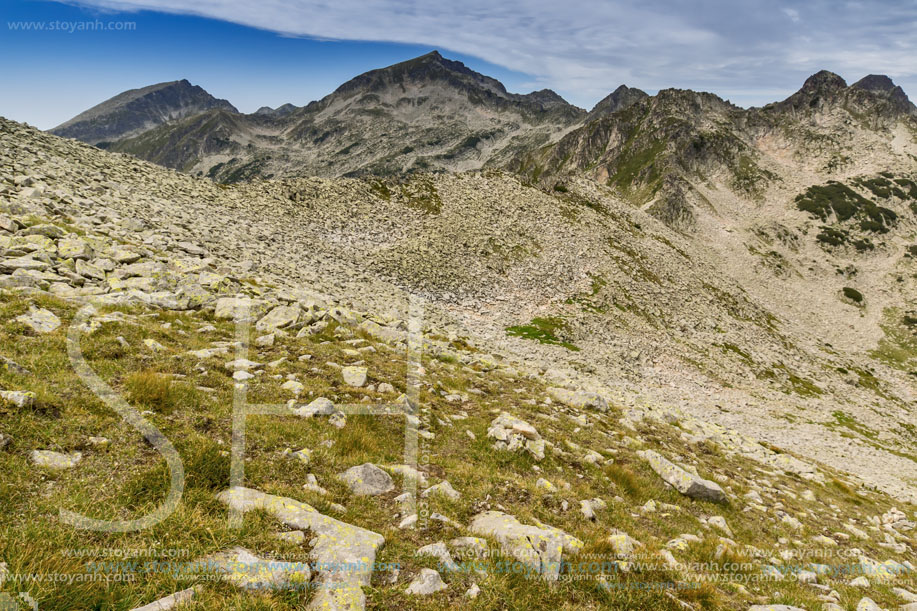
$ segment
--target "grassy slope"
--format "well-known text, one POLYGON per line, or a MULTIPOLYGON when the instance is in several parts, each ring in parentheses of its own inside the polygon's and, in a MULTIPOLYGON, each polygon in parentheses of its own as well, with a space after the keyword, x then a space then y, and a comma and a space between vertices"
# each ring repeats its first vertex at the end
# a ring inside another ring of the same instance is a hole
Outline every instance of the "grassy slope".
MULTIPOLYGON (((137 517, 159 504, 167 488, 168 469, 157 453, 87 390, 68 367, 64 334, 75 307, 44 296, 32 299, 62 317, 65 325, 50 335, 33 336, 12 319, 28 309, 25 297, 0 296, 0 352, 32 370, 31 376, 2 373, 1 386, 37 392, 35 408, 0 407, 0 424, 14 442, 0 454, 0 554, 13 574, 86 574, 85 562, 107 559, 68 557, 67 549, 184 549, 189 561, 237 544, 277 560, 307 560, 308 548, 279 542, 270 533, 283 527, 264 513, 247 513, 242 530, 229 530, 226 509, 213 496, 228 485, 233 382, 223 364, 235 357, 232 353, 202 362, 183 353, 233 339, 233 325, 202 314, 130 311, 131 323, 109 323, 83 341, 84 354, 98 373, 139 408, 153 411, 149 418, 175 443, 185 463, 187 485, 179 510, 155 528, 130 535, 77 531, 57 520, 59 507, 105 519, 137 517), (74 470, 52 473, 33 466, 27 458, 33 448, 84 451, 84 459, 74 470), (144 338, 154 338, 168 349, 156 354, 141 345, 144 338), (89 436, 105 436, 113 442, 103 449, 88 445, 89 436), (200 334, 196 329, 211 322, 218 330, 200 334), (117 337, 122 335, 133 348, 120 348, 117 337)), ((612 553, 604 539, 612 528, 622 529, 643 543, 646 562, 659 563, 653 555, 668 540, 684 532, 701 534, 704 541, 674 554, 682 562, 713 562, 719 535, 698 523, 699 516, 724 515, 740 545, 751 544, 775 556, 779 537, 798 538, 811 548, 811 535, 844 531, 841 524, 852 517, 864 531, 866 517, 884 513, 892 503, 880 494, 852 491, 839 477, 822 486, 779 474, 762 475, 759 465, 725 455, 713 444, 685 445, 676 426, 654 422, 626 432, 617 423, 617 412, 605 416, 589 413, 589 427, 572 420, 573 410, 541 403, 546 395, 540 381, 427 358, 422 401, 437 439, 425 443, 431 484, 446 478, 463 494, 458 502, 431 498, 429 507, 466 525, 481 509, 502 507, 525 522, 537 518, 585 540, 586 550, 570 561, 605 559, 612 553), (706 478, 728 478, 732 505, 722 507, 691 501, 664 485, 634 453, 638 447, 660 447, 668 456, 686 456, 706 478), (582 447, 563 456, 552 450, 538 466, 528 456, 493 450, 485 434, 490 421, 503 409, 529 420, 550 442, 574 441, 582 447), (743 511, 742 493, 766 478, 765 490, 805 524, 804 533, 795 533, 753 509, 743 511), (579 515, 578 499, 601 497, 610 503, 592 524, 579 515), (463 392, 473 388, 483 391, 462 405, 447 402, 439 391, 463 392), (679 506, 678 510, 643 514, 638 508, 650 499, 679 506), (580 459, 589 448, 615 459, 611 464, 589 465, 580 459), (553 494, 537 491, 534 481, 543 475, 561 489, 553 494), (821 502, 806 502, 797 495, 810 488, 821 502), (465 410, 467 419, 441 424, 465 410)), ((478 609, 585 608, 679 609, 681 604, 661 590, 647 590, 639 585, 690 579, 670 570, 635 567, 633 571, 608 578, 632 587, 602 588, 592 573, 551 587, 517 574, 445 575, 449 590, 422 599, 405 595, 404 586, 421 566, 435 567, 435 560, 414 558, 414 550, 421 545, 470 534, 436 522, 411 532, 397 530, 397 489, 379 497, 353 498, 333 475, 362 462, 402 463, 402 423, 396 418, 351 417, 341 431, 325 421, 265 416, 248 420, 246 482, 250 487, 311 502, 322 512, 383 534, 387 542, 377 561, 403 563, 397 585, 387 585, 388 574, 377 574, 367 595, 370 609, 447 609, 459 605, 478 609), (309 468, 281 455, 285 447, 314 449, 309 468), (313 472, 331 495, 323 497, 301 489, 307 473, 313 472), (462 594, 476 580, 483 592, 475 602, 463 601, 462 594), (331 502, 344 504, 347 513, 335 513, 331 502)), ((309 393, 339 402, 392 400, 377 393, 345 388, 336 369, 325 363, 352 360, 341 352, 351 331, 333 329, 306 339, 285 338, 249 358, 261 362, 290 357, 275 373, 298 373, 309 393)), ((165 573, 137 574, 133 582, 5 583, 5 592, 29 591, 44 609, 130 609, 192 584, 165 573)), ((817 608, 816 590, 789 581, 748 583, 748 595, 728 583, 708 583, 675 594, 698 608, 745 608, 753 598, 817 608)), ((309 592, 249 593, 199 578, 204 587, 189 609, 295 609, 308 602, 309 592)), ((363 354, 372 382, 389 382, 403 392, 404 356, 385 345, 370 341, 378 352, 363 354)), ((250 401, 278 403, 290 398, 269 370, 251 383, 250 401)), ((888 586, 874 585, 869 594, 883 607, 897 601, 888 586)), ((855 604, 863 591, 829 580, 846 604, 855 604)), ((891 555, 871 542, 848 542, 881 561, 891 555)), ((751 561, 739 549, 720 560, 751 561)), ((171 559, 137 555, 136 561, 171 559)))

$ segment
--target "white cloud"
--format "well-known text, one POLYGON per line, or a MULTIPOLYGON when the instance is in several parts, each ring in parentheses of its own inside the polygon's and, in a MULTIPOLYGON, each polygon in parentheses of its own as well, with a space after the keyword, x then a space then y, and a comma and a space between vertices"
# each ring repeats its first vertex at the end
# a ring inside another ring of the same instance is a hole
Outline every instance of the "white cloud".
POLYGON ((887 72, 902 85, 917 90, 917 58, 914 33, 917 22, 917 2, 887 0, 864 4, 811 0, 807 4, 805 33, 787 21, 798 22, 801 14, 788 0, 766 3, 749 0, 708 0, 690 5, 662 0, 621 0, 613 2, 589 0, 502 0, 465 0, 459 3, 422 2, 418 0, 158 0, 74 0, 77 4, 127 11, 144 9, 204 16, 295 36, 421 44, 474 56, 533 76, 534 86, 555 88, 582 104, 596 100, 621 83, 653 90, 667 86, 711 90, 728 97, 733 90, 735 103, 771 102, 773 90, 792 92, 806 76, 822 68, 847 72, 844 76, 852 80, 870 72, 887 72))

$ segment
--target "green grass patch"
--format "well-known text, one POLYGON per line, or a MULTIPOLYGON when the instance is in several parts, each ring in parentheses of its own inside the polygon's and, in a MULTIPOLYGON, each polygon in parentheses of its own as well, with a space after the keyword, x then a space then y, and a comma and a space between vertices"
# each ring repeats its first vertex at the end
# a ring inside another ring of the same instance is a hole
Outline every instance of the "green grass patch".
POLYGON ((507 335, 537 341, 543 344, 557 345, 562 346, 572 351, 580 351, 575 345, 561 338, 564 333, 569 331, 566 323, 561 317, 535 317, 528 325, 512 326, 506 328, 507 335))

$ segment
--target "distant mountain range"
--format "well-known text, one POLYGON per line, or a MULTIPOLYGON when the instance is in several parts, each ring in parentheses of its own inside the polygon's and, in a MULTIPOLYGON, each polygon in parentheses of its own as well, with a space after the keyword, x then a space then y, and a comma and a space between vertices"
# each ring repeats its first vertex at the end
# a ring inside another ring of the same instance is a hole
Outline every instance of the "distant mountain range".
POLYGON ((232 105, 183 80, 127 91, 88 110, 50 132, 134 155, 171 168, 223 182, 234 182, 259 177, 401 175, 422 171, 458 171, 491 168, 513 169, 549 186, 560 176, 580 173, 626 191, 642 203, 653 201, 655 212, 671 221, 691 219, 685 203, 685 173, 697 164, 747 174, 744 187, 751 189, 767 176, 756 165, 753 141, 758 133, 779 126, 802 133, 837 128, 847 119, 877 128, 899 118, 917 118, 917 108, 887 76, 870 75, 850 86, 831 72, 819 72, 787 99, 759 109, 743 110, 709 93, 667 89, 653 95, 622 85, 588 112, 570 104, 550 89, 522 95, 511 93, 497 80, 474 71, 435 52, 357 76, 318 101, 300 107, 290 104, 242 115, 232 105), (812 118, 842 112, 843 118, 828 125, 812 118))

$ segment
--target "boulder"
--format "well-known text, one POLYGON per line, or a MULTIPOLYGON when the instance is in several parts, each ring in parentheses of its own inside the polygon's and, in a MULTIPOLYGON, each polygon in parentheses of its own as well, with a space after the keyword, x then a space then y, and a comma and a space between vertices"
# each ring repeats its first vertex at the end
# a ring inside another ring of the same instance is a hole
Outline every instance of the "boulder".
POLYGON ((289 326, 296 323, 299 317, 300 311, 298 307, 290 306, 277 306, 259 320, 255 325, 256 330, 263 332, 272 332, 278 329, 289 326))
POLYGON ((307 504, 289 498, 270 495, 251 489, 239 487, 227 490, 218 495, 219 500, 240 511, 265 510, 289 527, 311 531, 314 536, 310 557, 318 574, 313 582, 315 594, 308 608, 318 610, 336 609, 352 611, 361 610, 365 607, 365 596, 362 591, 362 586, 369 586, 377 551, 384 545, 384 538, 377 533, 339 521, 322 514, 307 504))
POLYGON ((352 493, 359 496, 383 494, 394 489, 394 484, 391 477, 386 471, 371 463, 365 463, 358 466, 352 467, 337 477, 349 486, 352 493))
POLYGON ((406 591, 410 594, 417 595, 429 595, 447 588, 446 584, 442 580, 440 575, 437 571, 423 567, 420 572, 409 585, 406 591))
POLYGON ((342 368, 341 372, 344 383, 353 387, 361 387, 366 383, 368 370, 366 367, 350 366, 342 368))
POLYGON ((547 390, 548 394, 552 399, 570 407, 581 409, 592 409, 602 412, 607 412, 609 408, 606 400, 600 395, 596 393, 584 391, 572 391, 567 389, 556 387, 549 387, 547 390))
POLYGON ((48 310, 31 306, 28 314, 24 314, 16 318, 16 321, 24 324, 37 333, 50 333, 57 329, 61 324, 60 319, 54 314, 48 310))
POLYGON ((583 548, 583 543, 577 539, 558 529, 541 524, 535 525, 525 525, 513 516, 497 511, 487 511, 477 515, 472 521, 470 529, 476 535, 494 537, 504 552, 541 574, 544 580, 552 581, 557 580, 561 566, 562 551, 573 552, 583 548))
POLYGON ((663 480, 684 495, 694 499, 715 502, 726 502, 727 498, 721 487, 714 482, 706 480, 688 472, 672 463, 653 450, 644 450, 637 452, 663 480))

